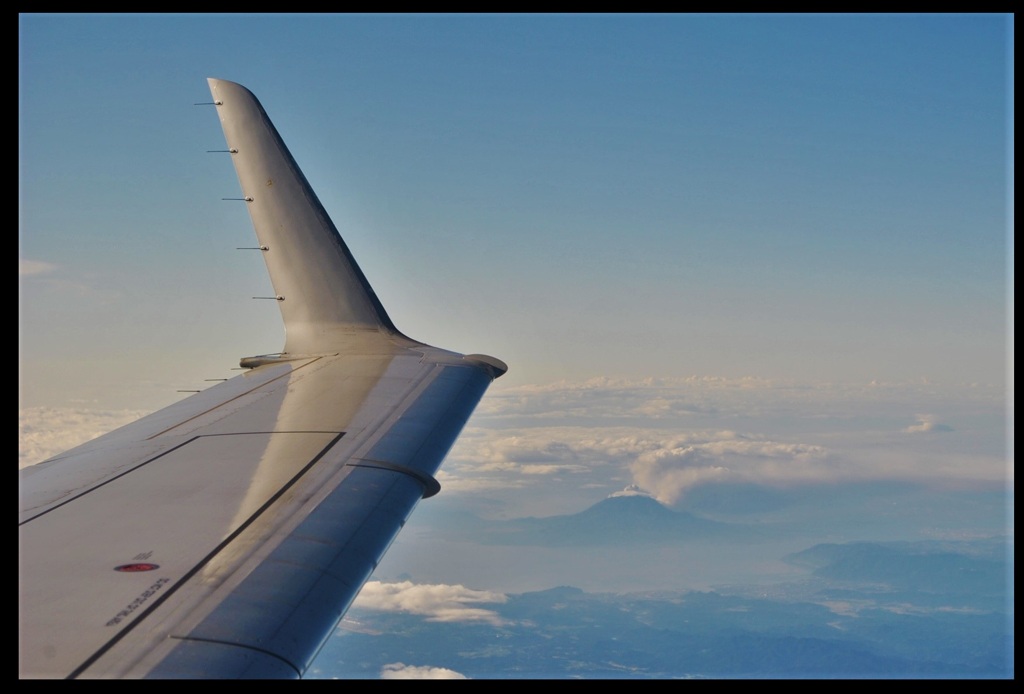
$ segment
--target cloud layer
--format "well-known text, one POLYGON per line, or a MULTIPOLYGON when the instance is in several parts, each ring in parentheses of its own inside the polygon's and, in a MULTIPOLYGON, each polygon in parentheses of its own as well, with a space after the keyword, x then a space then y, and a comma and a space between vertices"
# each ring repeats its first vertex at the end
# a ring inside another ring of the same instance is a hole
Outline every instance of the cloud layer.
POLYGON ((51 263, 26 259, 19 259, 19 277, 50 273, 56 270, 57 266, 51 263))
POLYGON ((697 485, 732 483, 785 486, 879 480, 907 480, 932 485, 959 484, 967 480, 991 485, 1012 477, 1012 464, 1004 460, 1004 395, 1000 387, 944 386, 928 383, 792 383, 753 378, 694 377, 681 379, 612 380, 605 379, 492 389, 455 446, 438 477, 447 493, 515 499, 519 515, 549 515, 577 510, 631 484, 669 504, 679 503, 697 485), (925 432, 949 432, 948 437, 906 436, 925 432), (557 500, 564 504, 558 511, 543 511, 557 500), (934 414, 920 414, 924 405, 934 414))
MULTIPOLYGON (((971 386, 941 388, 930 383, 792 383, 753 378, 694 377, 678 379, 615 380, 606 378, 502 388, 499 381, 488 393, 437 474, 445 494, 484 517, 499 518, 574 513, 631 484, 669 504, 685 503, 687 492, 700 485, 735 483, 782 486, 878 480, 907 480, 933 485, 964 482, 999 483, 1013 479, 1012 461, 1006 460, 1005 405, 1003 389, 971 386)), ((19 467, 40 461, 145 414, 141 411, 97 411, 84 408, 31 408, 20 410, 19 467)))
POLYGON ((936 416, 929 414, 919 414, 917 417, 917 423, 906 428, 903 432, 910 433, 941 432, 946 432, 954 430, 950 426, 936 422, 936 416))
POLYGON ((19 409, 19 469, 40 462, 142 417, 149 412, 144 410, 113 410, 107 411, 79 408, 32 407, 19 409))
POLYGON ((751 439, 732 432, 721 432, 706 440, 685 439, 665 442, 660 448, 639 454, 630 466, 636 484, 666 504, 675 504, 687 490, 699 484, 713 482, 766 482, 775 484, 793 482, 812 482, 835 477, 827 468, 827 450, 820 446, 751 439))
POLYGON ((424 615, 428 621, 447 622, 483 622, 497 626, 505 622, 495 611, 472 606, 477 604, 504 603, 508 598, 502 593, 469 589, 461 585, 427 584, 415 584, 409 581, 394 583, 386 583, 378 581, 369 581, 364 586, 352 606, 364 609, 424 615))
POLYGON ((399 662, 384 665, 381 671, 381 679, 467 679, 465 675, 447 668, 428 666, 417 666, 409 665, 399 662))

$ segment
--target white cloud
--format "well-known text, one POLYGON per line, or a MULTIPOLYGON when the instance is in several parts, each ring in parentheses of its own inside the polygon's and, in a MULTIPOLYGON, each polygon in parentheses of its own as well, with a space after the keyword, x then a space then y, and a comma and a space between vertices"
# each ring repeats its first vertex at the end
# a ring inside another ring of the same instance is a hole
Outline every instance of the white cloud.
POLYGON ((560 418, 582 424, 613 419, 624 424, 640 420, 659 425, 673 421, 684 423, 711 418, 723 419, 735 416, 792 415, 803 417, 818 415, 845 416, 878 411, 879 406, 908 402, 950 401, 995 403, 1003 400, 1005 384, 987 385, 925 382, 918 379, 901 382, 802 382, 752 377, 730 378, 707 376, 691 376, 684 378, 610 379, 596 378, 581 382, 562 381, 550 384, 506 386, 499 382, 491 388, 477 410, 477 422, 495 418, 503 421, 560 418))
POLYGON ((144 410, 125 410, 101 411, 82 408, 65 408, 34 407, 19 409, 19 469, 40 462, 142 417, 149 412, 144 410))
POLYGON ((467 679, 464 675, 453 670, 440 667, 407 665, 399 662, 384 665, 381 672, 381 679, 467 679))
POLYGON ((629 484, 637 484, 665 503, 677 502, 687 490, 701 484, 739 482, 777 486, 891 479, 919 481, 930 485, 957 484, 972 480, 986 484, 1006 478, 1004 388, 1000 386, 962 386, 921 381, 854 383, 801 382, 748 378, 691 377, 635 380, 593 379, 584 382, 513 386, 494 385, 451 452, 439 477, 446 492, 463 495, 466 504, 481 506, 467 497, 484 493, 489 504, 500 497, 506 505, 494 517, 553 514, 582 507, 629 484), (955 431, 931 415, 919 415, 917 424, 907 427, 907 413, 941 407, 949 421, 970 421, 951 436, 906 436, 920 432, 955 431))
POLYGON ((529 482, 524 478, 512 475, 492 474, 460 473, 442 468, 434 475, 445 494, 477 494, 490 491, 499 490, 507 491, 525 488, 529 482))
POLYGON ((19 276, 29 276, 50 273, 57 269, 56 265, 47 262, 24 259, 19 259, 19 276))
POLYGON ((828 468, 828 457, 826 449, 820 446, 751 439, 731 432, 721 432, 705 441, 674 445, 670 442, 662 448, 640 454, 630 466, 637 485, 648 490, 660 501, 670 505, 676 503, 687 490, 702 483, 719 481, 771 483, 816 482, 835 477, 835 471, 828 468))
POLYGON ((636 496, 650 497, 653 495, 634 484, 632 484, 619 491, 609 494, 608 498, 636 496))
POLYGON ((953 431, 948 425, 937 423, 934 415, 928 414, 919 414, 917 417, 917 423, 908 427, 902 431, 906 433, 943 432, 953 431))
POLYGON ((538 464, 527 464, 520 467, 521 474, 536 475, 551 475, 563 472, 584 471, 588 468, 584 466, 572 465, 538 464))
MULTIPOLYGON (((730 481, 782 485, 878 479, 906 479, 941 484, 945 481, 1006 479, 1004 393, 981 387, 941 393, 933 383, 869 384, 789 383, 752 378, 690 378, 685 379, 591 380, 585 382, 491 388, 436 476, 446 494, 490 518, 559 514, 580 509, 630 484, 638 485, 663 502, 672 503, 696 485, 730 481), (948 422, 968 421, 956 431, 929 414, 917 415, 917 423, 908 427, 907 412, 941 411, 948 422), (947 436, 918 435, 936 430, 953 432, 947 436)), ((21 411, 19 466, 42 460, 132 420, 145 413, 36 408, 21 411)))
POLYGON ((613 488, 623 489, 622 479, 645 489, 665 504, 675 503, 685 490, 698 484, 712 481, 793 482, 819 481, 830 476, 827 449, 820 445, 798 442, 769 440, 757 435, 744 435, 728 430, 697 430, 681 432, 649 427, 528 427, 490 432, 492 436, 474 437, 458 443, 445 466, 445 489, 479 491, 483 486, 471 487, 470 481, 490 480, 490 489, 513 483, 519 488, 550 484, 547 476, 567 474, 591 483, 601 481, 613 488))
POLYGON ((377 581, 369 581, 364 586, 352 606, 364 609, 424 615, 428 621, 451 622, 484 622, 497 626, 504 624, 504 620, 495 611, 471 606, 476 604, 505 603, 508 597, 502 593, 469 589, 461 585, 431 584, 415 584, 409 581, 394 583, 385 583, 377 581))
POLYGON ((501 471, 508 472, 524 472, 524 468, 534 466, 533 474, 548 474, 556 472, 589 472, 596 466, 620 463, 624 456, 635 455, 658 446, 657 439, 664 436, 664 432, 656 432, 652 441, 652 430, 635 427, 549 426, 529 426, 518 428, 510 432, 506 430, 488 430, 481 436, 459 439, 449 457, 449 462, 481 472, 501 471))

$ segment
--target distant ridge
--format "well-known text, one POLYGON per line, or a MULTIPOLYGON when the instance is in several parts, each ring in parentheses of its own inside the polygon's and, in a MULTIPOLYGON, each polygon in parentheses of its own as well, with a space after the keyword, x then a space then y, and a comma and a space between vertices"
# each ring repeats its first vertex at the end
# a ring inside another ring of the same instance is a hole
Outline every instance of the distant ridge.
POLYGON ((490 541, 506 544, 524 544, 554 546, 582 545, 653 544, 665 544, 745 533, 745 529, 699 517, 689 513, 673 511, 650 496, 640 495, 623 495, 607 498, 576 514, 542 517, 533 517, 488 523, 486 529, 490 541))

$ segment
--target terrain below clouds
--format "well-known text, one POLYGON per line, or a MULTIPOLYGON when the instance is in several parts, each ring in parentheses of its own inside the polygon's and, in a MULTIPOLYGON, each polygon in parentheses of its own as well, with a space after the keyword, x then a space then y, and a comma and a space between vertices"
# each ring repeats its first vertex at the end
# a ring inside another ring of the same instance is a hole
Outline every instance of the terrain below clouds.
POLYGON ((510 595, 487 606, 498 617, 490 622, 442 623, 376 603, 371 610, 356 603, 314 668, 350 677, 377 677, 392 660, 443 667, 472 678, 747 678, 751 677, 970 678, 1013 677, 1012 607, 1007 601, 1007 579, 1012 573, 1006 537, 972 542, 852 543, 813 546, 788 559, 804 567, 804 575, 770 585, 724 586, 712 591, 669 591, 621 593, 588 592, 568 586, 510 595), (950 571, 951 575, 921 585, 922 572, 950 571))

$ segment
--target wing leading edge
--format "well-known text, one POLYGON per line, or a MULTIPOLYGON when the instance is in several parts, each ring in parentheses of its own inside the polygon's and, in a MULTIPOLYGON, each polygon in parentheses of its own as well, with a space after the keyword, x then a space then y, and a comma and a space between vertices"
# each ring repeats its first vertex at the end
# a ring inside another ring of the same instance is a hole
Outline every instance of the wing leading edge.
POLYGON ((507 369, 501 361, 484 355, 463 355, 417 343, 396 329, 256 98, 240 84, 211 79, 209 84, 287 328, 285 350, 279 355, 242 359, 247 372, 20 473, 19 546, 19 670, 22 677, 220 677, 301 677, 418 502, 440 489, 433 476, 489 384, 507 369))

